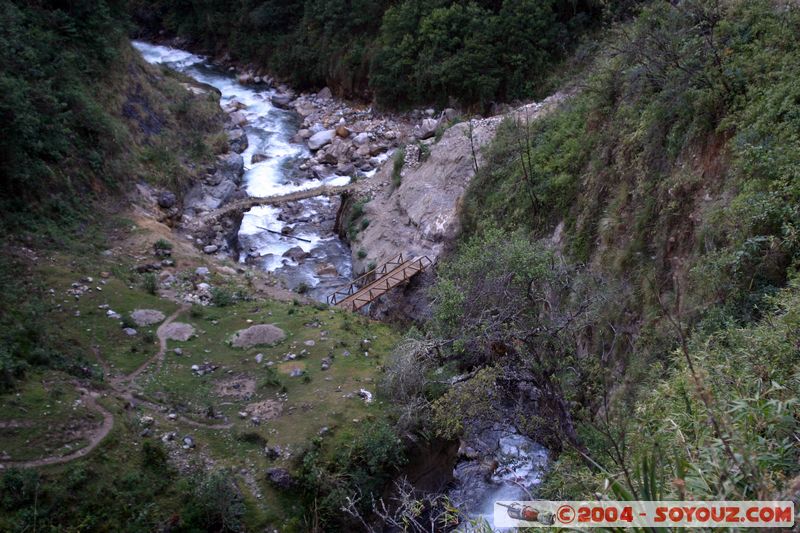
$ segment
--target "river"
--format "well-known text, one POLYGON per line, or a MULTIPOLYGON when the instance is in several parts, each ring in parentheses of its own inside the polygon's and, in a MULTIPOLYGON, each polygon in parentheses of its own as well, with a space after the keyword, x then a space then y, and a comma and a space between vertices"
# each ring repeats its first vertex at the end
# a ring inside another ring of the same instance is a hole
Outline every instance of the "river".
MULTIPOLYGON (((240 110, 247 120, 244 130, 248 138, 248 148, 242 153, 245 163, 244 185, 247 195, 261 197, 282 194, 315 187, 322 184, 341 185, 348 183, 352 177, 331 175, 322 179, 310 178, 299 171, 300 164, 311 155, 305 145, 291 141, 298 130, 300 122, 298 114, 272 106, 271 97, 276 92, 266 86, 247 86, 239 83, 234 73, 224 71, 204 57, 182 50, 135 40, 133 45, 149 63, 163 65, 220 90, 222 106, 236 102, 244 106, 240 110), (266 156, 262 162, 251 162, 254 153, 266 156)), ((245 213, 238 235, 241 252, 239 260, 255 264, 281 278, 288 288, 295 289, 304 286, 312 297, 324 301, 327 295, 352 279, 352 266, 349 246, 333 234, 333 224, 339 200, 335 198, 319 197, 297 202, 284 207, 258 206, 245 213), (278 232, 288 227, 297 239, 268 232, 265 228, 278 232), (283 255, 294 248, 291 258, 283 255)))

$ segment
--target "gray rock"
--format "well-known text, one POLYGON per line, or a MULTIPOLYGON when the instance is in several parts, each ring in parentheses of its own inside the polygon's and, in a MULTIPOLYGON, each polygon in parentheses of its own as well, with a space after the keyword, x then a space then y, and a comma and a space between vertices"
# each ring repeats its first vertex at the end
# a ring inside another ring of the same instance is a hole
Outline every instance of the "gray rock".
POLYGON ((283 109, 290 109, 290 106, 293 99, 291 95, 285 94, 276 94, 271 97, 271 103, 276 107, 283 109))
POLYGON ((193 438, 191 436, 187 435, 182 440, 184 449, 190 449, 195 447, 195 442, 193 438))
POLYGON ((296 246, 291 248, 284 252, 283 257, 287 257, 295 262, 300 263, 307 258, 310 254, 306 252, 299 246, 296 246))
POLYGON ((336 174, 344 176, 349 176, 355 173, 355 166, 351 163, 339 163, 336 168, 336 174))
POLYGON ((325 87, 317 93, 317 98, 323 100, 328 100, 332 98, 332 93, 330 89, 331 88, 325 87))
POLYGON ((368 133, 364 132, 362 132, 354 136, 352 140, 354 144, 358 146, 362 146, 368 143, 369 141, 369 137, 368 133))
POLYGON ((217 174, 221 175, 221 179, 228 179, 238 184, 244 172, 244 161, 242 155, 232 152, 218 156, 217 165, 218 169, 217 174))
POLYGON ((134 336, 138 333, 136 329, 130 328, 124 328, 123 331, 126 335, 130 336, 134 336))
POLYGON ((195 269, 195 274, 201 277, 207 277, 210 273, 209 269, 206 267, 199 267, 195 269))
POLYGON ((458 118, 458 113, 455 109, 451 108, 447 108, 443 111, 442 116, 442 118, 448 122, 452 122, 458 118))
POLYGON ((167 209, 175 206, 177 200, 175 194, 169 191, 164 191, 159 194, 158 199, 158 205, 162 208, 167 209))
POLYGON ((179 347, 178 347, 173 350, 173 351, 175 355, 179 356, 183 355, 183 350, 179 347))
POLYGON ((245 131, 240 128, 227 131, 227 137, 228 135, 230 149, 236 153, 241 153, 245 151, 249 145, 249 141, 245 131))
POLYGON ((336 134, 336 130, 330 129, 332 130, 326 130, 316 133, 309 138, 308 143, 309 149, 316 151, 330 143, 333 139, 336 134))
POLYGON ((260 153, 256 153, 252 155, 251 160, 251 164, 255 164, 266 160, 269 159, 269 156, 260 153))
POLYGON ((178 322, 172 322, 163 327, 163 334, 167 339, 172 340, 185 342, 194 335, 195 331, 193 327, 189 324, 178 322))
POLYGON ((136 309, 131 313, 131 317, 136 324, 136 325, 141 327, 156 324, 161 322, 165 319, 165 315, 160 311, 152 309, 136 309))
POLYGON ((419 127, 415 129, 415 134, 418 139, 422 140, 430 138, 434 136, 438 125, 438 121, 429 117, 428 119, 424 119, 419 127))
POLYGON ((208 245, 203 248, 204 253, 208 254, 212 254, 216 252, 217 252, 219 246, 211 244, 213 245, 208 245))
POLYGON ((229 117, 233 123, 237 126, 242 126, 248 123, 247 119, 243 113, 236 111, 237 112, 230 113, 229 117))
POLYGON ((299 137, 304 140, 308 139, 309 138, 313 135, 313 132, 309 129, 300 129, 297 133, 298 137, 299 137))
POLYGON ((294 487, 296 483, 289 471, 284 468, 275 467, 267 469, 266 474, 267 480, 275 487, 279 489, 290 489, 294 487))
POLYGON ((234 336, 231 342, 233 347, 242 348, 247 348, 260 345, 271 345, 281 341, 286 337, 285 331, 273 325, 267 324, 260 324, 238 331, 234 336))

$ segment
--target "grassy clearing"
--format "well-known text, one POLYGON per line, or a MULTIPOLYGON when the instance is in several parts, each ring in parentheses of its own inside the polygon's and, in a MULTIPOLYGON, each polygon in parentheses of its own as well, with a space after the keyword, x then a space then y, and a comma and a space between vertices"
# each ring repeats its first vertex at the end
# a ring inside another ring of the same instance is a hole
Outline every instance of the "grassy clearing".
MULTIPOLYGON (((295 470, 302 454, 327 426, 322 442, 333 443, 385 414, 380 399, 368 405, 356 393, 362 387, 374 393, 383 358, 394 344, 398 334, 385 325, 323 306, 261 299, 235 300, 225 307, 194 307, 176 319, 194 326, 197 335, 186 342, 170 341, 162 368, 151 365, 136 379, 135 388, 144 397, 163 406, 163 411, 140 404, 131 410, 102 376, 105 369, 114 377, 127 374, 158 353, 157 325, 137 328, 136 337, 123 334, 121 320, 108 317, 104 306, 126 317, 134 309, 157 309, 169 317, 180 304, 146 292, 131 269, 149 255, 158 237, 149 226, 128 222, 116 225, 114 255, 103 255, 103 242, 75 254, 65 251, 52 252, 31 265, 28 274, 36 280, 44 302, 41 320, 48 337, 66 358, 81 356, 87 371, 73 374, 33 367, 12 391, 0 397, 0 421, 35 420, 35 425, 21 429, 0 428, 0 450, 17 461, 66 454, 87 443, 70 437, 69 427, 83 428, 85 436, 100 423, 100 414, 73 404, 78 396, 73 383, 77 381, 101 393, 100 403, 115 415, 114 430, 89 456, 70 463, 42 468, 39 473, 8 473, 2 483, 22 483, 20 502, 5 508, 0 530, 29 526, 34 493, 38 489, 39 523, 58 527, 85 520, 89 528, 104 523, 148 532, 179 512, 183 525, 194 523, 193 507, 208 499, 201 490, 209 472, 221 472, 241 496, 244 525, 253 530, 301 523, 307 509, 302 502, 287 504, 287 496, 269 487, 262 472, 269 466, 280 466, 295 470), (240 349, 228 343, 236 331, 258 323, 273 324, 286 331, 286 338, 277 345, 240 349), (220 366, 216 371, 197 377, 190 366, 208 361, 220 366), (68 293, 74 282, 90 288, 77 299, 68 293), (265 456, 265 446, 281 448, 281 455, 273 460, 265 456), (158 467, 150 465, 160 449, 168 459, 158 467), (196 447, 186 450, 181 447, 183 437, 191 435, 196 447), (254 404, 262 409, 260 424, 253 424, 254 404), (77 502, 72 491, 94 495, 77 502), (327 371, 321 369, 322 359, 334 357, 327 371), (163 444, 161 436, 174 432, 176 439, 163 444), (295 378, 288 374, 296 367, 304 372, 295 378), (295 360, 283 361, 286 353, 298 354, 295 360), (206 426, 227 424, 232 427, 217 430, 206 426), (28 481, 35 490, 31 494, 22 489, 28 481), (257 353, 264 354, 260 365, 254 360, 257 353), (150 426, 143 424, 144 417, 154 418, 150 426)), ((187 276, 206 259, 185 250, 182 242, 172 239, 178 277, 187 276)), ((238 294, 248 294, 248 280, 212 274, 208 281, 238 294)))

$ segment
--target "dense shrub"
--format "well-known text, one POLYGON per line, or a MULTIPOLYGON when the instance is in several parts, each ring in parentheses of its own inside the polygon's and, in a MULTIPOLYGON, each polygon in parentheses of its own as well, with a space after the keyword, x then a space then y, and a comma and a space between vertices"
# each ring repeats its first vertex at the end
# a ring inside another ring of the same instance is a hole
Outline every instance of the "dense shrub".
POLYGON ((316 517, 322 524, 332 527, 344 520, 341 510, 348 498, 361 497, 362 510, 368 509, 371 495, 377 497, 396 473, 397 468, 405 463, 403 445, 393 429, 385 420, 362 423, 358 428, 353 428, 344 435, 337 435, 336 446, 324 445, 318 438, 303 455, 300 471, 300 483, 303 496, 308 504, 307 508, 315 511, 316 517))

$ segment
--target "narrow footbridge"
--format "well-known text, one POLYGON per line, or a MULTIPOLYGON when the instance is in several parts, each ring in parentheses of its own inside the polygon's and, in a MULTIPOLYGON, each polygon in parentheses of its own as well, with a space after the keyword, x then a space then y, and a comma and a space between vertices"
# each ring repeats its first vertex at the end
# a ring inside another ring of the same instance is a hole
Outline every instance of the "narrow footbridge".
POLYGON ((432 264, 431 260, 427 256, 407 258, 401 254, 388 261, 379 268, 373 269, 351 282, 347 288, 335 292, 327 298, 328 303, 335 306, 353 311, 359 310, 390 290, 408 280, 432 264))
POLYGON ((355 184, 350 184, 344 185, 322 185, 315 187, 283 194, 266 197, 249 197, 231 202, 218 209, 209 212, 204 215, 205 220, 208 222, 219 220, 230 214, 238 213, 242 213, 256 206, 263 205, 277 205, 289 202, 321 196, 336 196, 354 190, 355 184))

